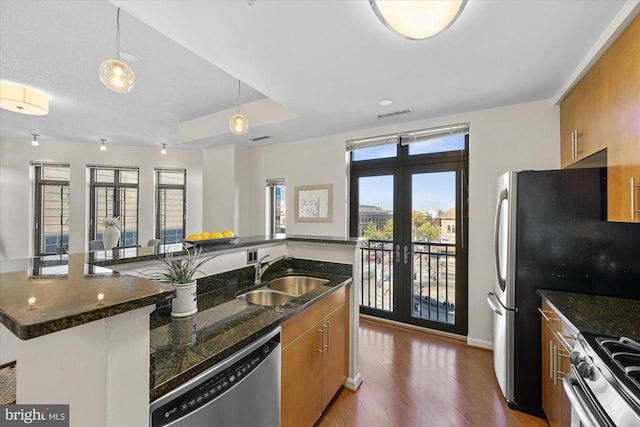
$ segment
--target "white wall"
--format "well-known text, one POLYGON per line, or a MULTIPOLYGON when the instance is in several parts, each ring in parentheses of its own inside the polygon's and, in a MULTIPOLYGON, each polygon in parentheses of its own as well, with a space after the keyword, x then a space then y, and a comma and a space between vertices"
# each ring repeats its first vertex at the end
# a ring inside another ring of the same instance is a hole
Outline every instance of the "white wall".
POLYGON ((492 240, 496 179, 502 173, 509 170, 559 168, 559 109, 549 100, 545 100, 436 118, 283 144, 260 147, 250 151, 252 215, 249 230, 252 235, 265 233, 264 213, 265 209, 264 182, 270 178, 285 178, 287 190, 287 234, 330 235, 344 236, 348 235, 347 220, 348 209, 346 186, 347 167, 345 160, 345 141, 349 139, 470 121, 469 258, 469 327, 468 340, 471 344, 488 347, 492 345, 491 311, 485 302, 487 293, 492 289, 493 277, 492 240), (294 223, 293 218, 294 186, 332 183, 334 190, 334 223, 294 223))
POLYGON ((86 250, 88 239, 88 198, 89 194, 86 165, 91 164, 118 166, 135 166, 140 168, 139 195, 139 243, 144 244, 154 236, 155 212, 155 167, 187 168, 187 234, 202 231, 202 155, 200 151, 170 149, 167 155, 160 154, 160 148, 150 148, 110 145, 107 151, 99 151, 99 143, 93 144, 41 140, 39 147, 31 147, 29 138, 20 139, 0 138, 0 259, 24 258, 33 254, 33 179, 30 165, 32 161, 70 164, 71 171, 70 190, 71 194, 70 219, 70 252, 82 252, 86 250))
POLYGON ((251 175, 251 171, 247 164, 248 158, 248 148, 237 145, 226 145, 202 150, 203 168, 203 227, 202 231, 222 231, 226 229, 232 230, 235 234, 247 236, 251 234, 247 228, 251 208, 249 186, 251 175))
MULTIPOLYGON (((344 145, 347 139, 470 121, 469 268, 469 343, 489 347, 492 341, 491 312, 484 301, 493 283, 492 238, 496 178, 506 170, 559 168, 559 109, 548 100, 541 101, 465 113, 282 144, 259 147, 250 149, 232 145, 207 149, 201 152, 173 150, 166 156, 161 156, 158 149, 113 146, 105 153, 99 151, 97 146, 74 143, 43 143, 37 148, 29 146, 28 140, 0 140, 0 258, 20 258, 30 255, 31 229, 32 184, 29 180, 29 161, 69 162, 72 168, 72 217, 81 221, 71 220, 71 251, 84 251, 86 240, 87 192, 85 167, 87 163, 140 166, 141 170, 141 187, 153 189, 152 172, 154 166, 186 167, 189 172, 187 180, 187 233, 228 228, 241 235, 260 235, 265 233, 265 180, 271 178, 285 178, 287 189, 287 234, 346 236, 348 210, 346 184, 347 170, 344 145), (294 186, 333 183, 333 223, 294 223, 293 218, 294 186)), ((140 210, 140 242, 153 235, 153 191, 141 191, 140 210)))

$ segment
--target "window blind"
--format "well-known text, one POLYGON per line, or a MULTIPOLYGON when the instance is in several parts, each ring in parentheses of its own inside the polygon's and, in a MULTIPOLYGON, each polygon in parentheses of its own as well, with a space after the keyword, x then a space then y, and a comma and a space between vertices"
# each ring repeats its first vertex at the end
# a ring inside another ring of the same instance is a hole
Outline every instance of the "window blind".
POLYGON ((452 125, 402 132, 400 135, 401 145, 407 145, 413 143, 443 138, 449 136, 469 133, 470 123, 461 123, 452 125))
POLYGON ((285 179, 283 178, 275 178, 273 179, 267 179, 266 182, 266 186, 269 187, 284 186, 285 184, 285 179))
POLYGON ((351 151, 385 145, 396 144, 399 142, 399 134, 387 134, 389 135, 384 135, 350 140, 346 141, 346 151, 350 152, 351 151))

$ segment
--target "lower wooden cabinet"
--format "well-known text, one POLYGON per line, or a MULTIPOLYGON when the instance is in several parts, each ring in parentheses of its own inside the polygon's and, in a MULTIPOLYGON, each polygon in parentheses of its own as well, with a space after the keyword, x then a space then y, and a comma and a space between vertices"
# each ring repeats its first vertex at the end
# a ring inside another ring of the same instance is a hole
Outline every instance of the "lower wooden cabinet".
POLYGON ((569 344, 578 334, 568 325, 562 321, 560 317, 543 298, 542 307, 541 329, 542 359, 542 405, 550 427, 571 426, 571 407, 563 388, 562 381, 564 375, 570 372, 570 366, 569 355, 573 344, 569 344))
POLYGON ((337 291, 295 316, 282 323, 283 347, 282 351, 281 416, 281 426, 310 427, 315 423, 335 394, 346 380, 348 364, 348 286, 337 291))

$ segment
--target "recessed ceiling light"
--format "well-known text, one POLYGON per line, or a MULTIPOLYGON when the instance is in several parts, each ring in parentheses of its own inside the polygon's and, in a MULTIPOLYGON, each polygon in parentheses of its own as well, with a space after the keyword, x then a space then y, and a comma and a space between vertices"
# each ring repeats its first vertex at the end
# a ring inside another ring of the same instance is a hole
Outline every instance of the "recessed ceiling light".
POLYGON ((394 102, 390 99, 382 99, 379 103, 380 106, 388 106, 392 104, 394 102))

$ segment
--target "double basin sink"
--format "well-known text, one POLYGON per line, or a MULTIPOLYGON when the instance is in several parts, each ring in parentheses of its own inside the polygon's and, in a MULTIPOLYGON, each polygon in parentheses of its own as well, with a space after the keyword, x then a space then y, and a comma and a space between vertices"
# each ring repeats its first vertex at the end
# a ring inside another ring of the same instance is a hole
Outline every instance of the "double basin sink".
POLYGON ((264 288, 259 289, 247 292, 238 296, 237 298, 245 300, 246 302, 263 306, 276 306, 285 304, 298 297, 312 291, 317 288, 329 282, 329 280, 315 277, 305 276, 286 276, 273 279, 267 282, 264 288))

